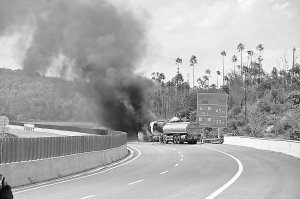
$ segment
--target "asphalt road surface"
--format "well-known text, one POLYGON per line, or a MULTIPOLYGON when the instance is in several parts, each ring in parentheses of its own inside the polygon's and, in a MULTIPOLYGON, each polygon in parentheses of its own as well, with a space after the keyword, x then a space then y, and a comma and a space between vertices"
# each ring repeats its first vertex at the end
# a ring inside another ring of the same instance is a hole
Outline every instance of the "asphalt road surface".
POLYGON ((278 153, 237 146, 205 144, 203 145, 174 145, 170 144, 166 145, 162 145, 155 143, 128 143, 134 153, 126 159, 116 164, 110 166, 62 180, 53 181, 49 182, 21 188, 13 189, 15 199, 98 199, 102 198, 109 199, 154 199, 166 198, 169 199, 216 198, 235 199, 248 198, 254 199, 264 198, 276 199, 300 198, 300 159, 278 153))

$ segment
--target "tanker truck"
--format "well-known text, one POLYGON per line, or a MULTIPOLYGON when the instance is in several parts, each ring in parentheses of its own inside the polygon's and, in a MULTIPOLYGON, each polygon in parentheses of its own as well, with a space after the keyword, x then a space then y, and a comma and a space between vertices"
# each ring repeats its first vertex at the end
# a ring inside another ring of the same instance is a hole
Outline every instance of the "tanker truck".
POLYGON ((150 123, 148 127, 148 129, 151 135, 149 141, 156 142, 154 141, 159 141, 159 138, 162 136, 163 132, 163 127, 166 123, 165 121, 161 120, 159 121, 155 121, 150 123))
POLYGON ((199 137, 200 137, 201 133, 199 128, 195 123, 185 122, 175 122, 173 123, 167 123, 163 128, 163 141, 166 145, 168 142, 172 142, 175 144, 181 144, 185 142, 187 142, 189 144, 196 144, 199 137))

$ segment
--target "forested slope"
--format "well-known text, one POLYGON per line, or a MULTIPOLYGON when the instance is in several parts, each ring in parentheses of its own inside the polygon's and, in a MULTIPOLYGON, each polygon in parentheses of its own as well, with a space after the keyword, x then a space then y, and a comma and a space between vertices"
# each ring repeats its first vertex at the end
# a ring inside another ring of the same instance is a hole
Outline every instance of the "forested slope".
POLYGON ((22 120, 34 119, 54 121, 64 121, 73 120, 88 121, 92 119, 88 109, 87 108, 85 100, 76 92, 72 82, 65 81, 59 78, 52 78, 41 76, 38 74, 29 74, 21 70, 14 70, 0 68, 0 113, 11 114, 11 118, 22 120))
MULTIPOLYGON (((225 84, 218 89, 215 84, 209 85, 200 78, 197 80, 198 84, 194 89, 190 88, 189 83, 184 81, 181 74, 177 75, 171 80, 165 83, 163 74, 154 73, 152 79, 155 84, 150 93, 148 101, 152 104, 153 120, 158 119, 168 120, 174 116, 191 121, 196 121, 196 107, 197 93, 226 93, 229 95, 228 106, 228 127, 222 132, 237 135, 244 135, 258 137, 282 138, 289 139, 300 140, 300 81, 299 64, 296 64, 296 71, 293 78, 290 71, 277 71, 275 67, 270 75, 263 71, 260 77, 254 73, 249 73, 246 77, 234 72, 227 74, 225 84)), ((10 119, 27 120, 58 121, 84 121, 97 122, 89 110, 84 97, 79 94, 76 90, 76 82, 66 81, 59 78, 53 78, 42 76, 38 74, 29 74, 24 71, 20 70, 15 71, 2 68, 0 71, 0 111, 2 114, 9 115, 10 119)), ((211 137, 216 136, 216 130, 212 129, 207 135, 211 137)))

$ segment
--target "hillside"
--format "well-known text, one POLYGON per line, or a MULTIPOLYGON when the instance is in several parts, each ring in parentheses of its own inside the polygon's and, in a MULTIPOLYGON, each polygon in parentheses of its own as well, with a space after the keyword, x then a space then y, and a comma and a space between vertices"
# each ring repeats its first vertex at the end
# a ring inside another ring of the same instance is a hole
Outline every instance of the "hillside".
MULTIPOLYGON (((191 121, 196 121, 196 105, 197 93, 226 93, 229 95, 228 104, 228 127, 223 129, 223 133, 235 135, 243 135, 257 137, 267 137, 300 140, 300 85, 299 64, 296 64, 296 71, 293 79, 290 72, 278 71, 274 68, 271 75, 263 72, 260 78, 254 73, 248 73, 245 81, 245 77, 233 72, 229 74, 225 77, 225 84, 218 89, 213 84, 209 86, 198 79, 198 86, 193 89, 190 88, 189 83, 184 81, 182 77, 175 76, 172 80, 165 83, 162 79, 158 79, 153 76, 152 79, 155 85, 148 88, 150 95, 147 96, 151 106, 152 116, 152 120, 159 119, 167 120, 174 116, 191 121), (245 102, 245 92, 246 94, 246 105, 245 102)), ((8 116, 12 119, 26 121, 46 121, 73 122, 77 121, 84 122, 97 122, 86 104, 85 97, 81 96, 76 90, 76 82, 65 81, 59 78, 51 78, 34 74, 29 74, 21 70, 14 71, 1 68, 0 73, 0 112, 4 115, 8 116)), ((207 137, 212 137, 216 136, 216 129, 207 129, 207 137)))

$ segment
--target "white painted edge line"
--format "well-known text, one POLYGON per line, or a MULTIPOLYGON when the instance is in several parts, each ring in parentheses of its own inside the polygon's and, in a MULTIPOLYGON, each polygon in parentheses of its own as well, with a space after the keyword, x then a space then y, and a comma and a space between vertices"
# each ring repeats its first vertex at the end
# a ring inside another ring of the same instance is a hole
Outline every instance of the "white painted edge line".
POLYGON ((146 179, 141 179, 143 180, 139 180, 128 184, 126 185, 130 185, 138 183, 144 181, 146 179))
POLYGON ((87 196, 79 199, 85 199, 90 198, 95 196, 96 195, 92 195, 88 196, 87 196))
POLYGON ((165 171, 158 174, 163 174, 168 172, 169 171, 165 171))
POLYGON ((212 199, 219 195, 222 192, 232 184, 236 181, 243 171, 243 166, 241 162, 235 157, 229 154, 224 152, 217 149, 211 148, 209 147, 199 146, 197 147, 201 147, 217 151, 226 155, 232 158, 237 162, 239 167, 238 171, 233 178, 232 178, 225 184, 217 190, 207 197, 204 199, 212 199))
POLYGON ((140 157, 141 153, 139 150, 134 147, 131 146, 129 146, 137 151, 138 151, 138 155, 136 157, 129 161, 122 164, 121 164, 118 163, 125 161, 132 157, 134 153, 133 150, 128 147, 128 148, 131 152, 130 156, 123 160, 116 163, 114 164, 118 164, 120 165, 115 165, 117 166, 109 165, 113 167, 111 167, 103 171, 99 171, 99 172, 87 175, 76 177, 71 179, 63 180, 49 184, 44 185, 31 188, 18 191, 19 190, 15 190, 14 193, 15 194, 16 194, 33 190, 50 186, 58 184, 62 184, 63 183, 80 179, 85 178, 103 173, 107 171, 111 170, 129 163, 135 160, 140 157))
POLYGON ((175 167, 176 167, 180 164, 176 164, 175 167))

